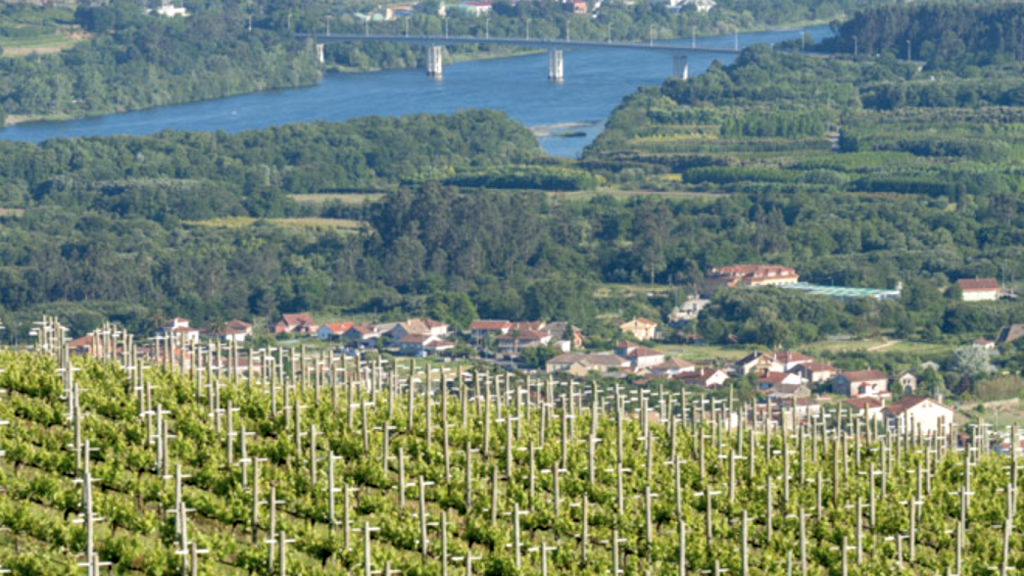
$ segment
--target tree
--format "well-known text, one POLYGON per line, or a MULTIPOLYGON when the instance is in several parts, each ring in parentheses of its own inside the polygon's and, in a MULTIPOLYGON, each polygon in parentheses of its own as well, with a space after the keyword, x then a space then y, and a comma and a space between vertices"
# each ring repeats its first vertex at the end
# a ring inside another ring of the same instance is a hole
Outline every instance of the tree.
POLYGON ((958 283, 952 283, 947 289, 945 293, 946 298, 953 301, 961 301, 963 297, 963 293, 962 289, 958 283))
POLYGON ((954 370, 960 375, 971 379, 990 374, 995 370, 991 363, 989 353, 984 349, 971 346, 964 346, 954 350, 952 366, 954 370))
POLYGON ((460 330, 466 330, 471 322, 478 318, 477 310, 469 296, 465 293, 447 292, 435 292, 427 298, 427 314, 432 318, 446 322, 460 330))

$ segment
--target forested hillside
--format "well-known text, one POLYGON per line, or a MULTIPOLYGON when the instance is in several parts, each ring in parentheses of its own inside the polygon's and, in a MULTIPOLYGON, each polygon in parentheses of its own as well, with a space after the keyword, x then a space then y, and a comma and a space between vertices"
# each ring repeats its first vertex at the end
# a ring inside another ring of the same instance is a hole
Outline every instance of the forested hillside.
POLYGON ((287 35, 260 29, 246 30, 243 13, 236 7, 229 6, 224 10, 200 12, 187 19, 171 19, 148 15, 135 2, 116 2, 107 7, 79 9, 75 19, 94 37, 58 54, 38 55, 15 58, 0 58, 0 109, 9 115, 36 116, 72 116, 107 113, 221 97, 248 92, 313 84, 320 79, 322 71, 311 45, 291 38, 287 35))
POLYGON ((931 2, 920 4, 891 4, 858 11, 848 20, 837 25, 838 36, 824 43, 827 49, 853 53, 855 49, 862 54, 890 53, 906 59, 907 55, 916 60, 924 60, 937 68, 959 68, 1000 63, 1018 63, 1024 60, 1024 41, 1019 32, 1024 22, 1024 5, 1017 3, 1004 3, 988 5, 968 3, 931 2))

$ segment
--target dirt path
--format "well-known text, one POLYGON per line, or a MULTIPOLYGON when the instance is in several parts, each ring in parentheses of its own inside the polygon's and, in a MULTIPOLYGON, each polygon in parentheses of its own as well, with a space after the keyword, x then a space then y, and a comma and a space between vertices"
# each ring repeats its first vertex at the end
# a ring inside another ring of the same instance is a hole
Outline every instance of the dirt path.
POLYGON ((897 344, 901 341, 897 340, 889 340, 881 344, 871 347, 867 348, 866 352, 874 352, 882 350, 897 344))

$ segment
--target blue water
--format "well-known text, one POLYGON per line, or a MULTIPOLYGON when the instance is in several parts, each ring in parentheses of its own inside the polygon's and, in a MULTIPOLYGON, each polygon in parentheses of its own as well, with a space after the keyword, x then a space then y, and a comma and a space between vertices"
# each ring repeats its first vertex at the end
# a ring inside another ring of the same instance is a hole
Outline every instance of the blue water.
MULTIPOLYGON (((528 127, 583 122, 585 138, 540 138, 542 147, 551 154, 575 158, 599 133, 605 120, 622 99, 642 85, 658 85, 672 72, 672 58, 664 53, 596 48, 565 52, 565 81, 558 83, 547 80, 547 54, 445 65, 443 79, 429 79, 423 70, 407 70, 327 75, 320 84, 310 87, 260 93, 76 120, 23 123, 0 130, 0 139, 37 142, 52 138, 125 134, 145 135, 167 130, 235 132, 297 122, 338 121, 366 115, 402 115, 414 113, 448 113, 467 108, 489 108, 503 111, 528 127)), ((796 38, 808 31, 815 41, 831 34, 826 25, 804 29, 739 34, 740 47, 758 43, 772 43, 796 38)), ((690 75, 703 73, 716 56, 692 54, 689 58, 690 75)), ((733 35, 699 39, 699 46, 733 47, 733 35)), ((729 55, 717 57, 727 64, 735 57, 729 55)))

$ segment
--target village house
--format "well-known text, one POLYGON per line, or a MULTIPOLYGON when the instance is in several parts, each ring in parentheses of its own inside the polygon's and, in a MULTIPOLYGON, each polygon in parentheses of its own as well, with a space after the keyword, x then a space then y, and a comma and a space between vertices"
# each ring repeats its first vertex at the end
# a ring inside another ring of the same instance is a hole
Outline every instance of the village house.
POLYGON ((664 353, 647 347, 641 346, 631 342, 625 341, 616 344, 614 353, 618 356, 629 360, 631 366, 637 370, 645 370, 653 366, 663 363, 666 359, 664 353))
POLYGON ((498 354, 510 357, 517 356, 523 349, 545 346, 552 342, 552 335, 548 332, 540 330, 514 330, 506 334, 497 337, 496 341, 498 354))
POLYGON ((821 403, 816 399, 808 397, 793 397, 789 398, 775 398, 779 412, 778 419, 784 430, 795 430, 798 425, 809 422, 812 418, 820 415, 821 411, 821 403))
POLYGON ((180 17, 186 18, 190 16, 190 14, 186 8, 177 6, 166 0, 162 0, 161 5, 155 9, 147 9, 145 13, 150 14, 154 13, 160 16, 169 18, 180 17))
POLYGON ((70 353, 78 355, 89 355, 99 344, 99 339, 91 333, 70 341, 67 346, 70 353))
POLYGON ((788 400, 809 398, 811 395, 811 389, 801 382, 795 383, 780 382, 763 391, 764 397, 776 400, 788 400))
POLYGON ((506 334, 512 329, 512 323, 506 320, 476 320, 471 322, 469 326, 470 336, 473 340, 478 341, 483 340, 489 336, 498 336, 506 334))
POLYGON ((832 383, 832 389, 835 394, 851 397, 869 397, 888 398, 890 394, 888 387, 888 376, 883 372, 876 370, 861 370, 842 373, 834 377, 832 383))
POLYGON ((990 301, 994 301, 998 300, 1001 294, 1001 288, 997 280, 993 278, 978 278, 974 279, 961 279, 956 281, 962 292, 962 300, 965 302, 990 301))
POLYGON ((672 358, 664 362, 650 367, 649 370, 650 374, 656 376, 663 376, 670 377, 675 376, 683 372, 693 371, 696 368, 694 364, 679 358, 672 358))
POLYGON ((374 347, 382 335, 373 324, 356 324, 345 331, 342 337, 343 340, 359 347, 374 347))
POLYGON ((782 367, 782 371, 789 372, 798 366, 811 363, 814 359, 801 353, 785 351, 771 354, 772 359, 782 367))
POLYGON ((444 340, 441 336, 429 334, 408 334, 398 341, 398 345, 401 353, 410 356, 423 356, 448 351, 454 349, 455 344, 444 340))
POLYGON ((551 334, 553 342, 556 342, 559 348, 566 351, 575 350, 581 350, 583 347, 583 333, 576 327, 571 325, 566 322, 551 322, 546 325, 544 330, 551 334))
POLYGON ((330 340, 341 340, 347 330, 354 326, 354 322, 347 322, 325 324, 320 326, 316 334, 317 338, 327 341, 330 340))
POLYGON ((855 418, 865 418, 870 421, 880 418, 883 405, 882 401, 877 398, 871 397, 846 398, 843 402, 851 411, 851 415, 855 418))
POLYGON ((758 380, 760 390, 767 390, 782 385, 799 385, 803 384, 803 378, 797 374, 784 372, 772 372, 761 376, 758 380))
POLYGON ((1002 328, 997 338, 997 344, 1011 343, 1024 336, 1024 324, 1012 324, 1002 328))
POLYGON ((549 359, 546 364, 546 371, 550 373, 563 372, 576 376, 585 376, 591 372, 606 373, 628 369, 630 365, 628 360, 610 353, 564 353, 549 359))
POLYGON ((701 311, 710 303, 709 299, 700 298, 699 296, 690 296, 684 304, 673 309, 669 316, 669 323, 674 327, 681 327, 698 318, 701 311))
POLYGON ((729 375, 723 370, 715 368, 697 368, 699 369, 683 372, 678 374, 673 378, 681 381, 685 384, 700 386, 706 389, 721 387, 729 379, 729 375))
POLYGON ((314 323, 311 316, 307 313, 282 314, 281 319, 276 322, 272 327, 271 331, 275 334, 290 334, 313 335, 317 333, 319 326, 314 323))
POLYGON ((738 375, 745 375, 753 373, 761 377, 773 372, 784 372, 783 365, 775 360, 774 356, 759 352, 754 352, 735 362, 733 366, 734 372, 738 375))
POLYGON ((901 389, 904 394, 912 393, 917 389, 918 383, 918 378, 913 374, 908 371, 904 371, 897 377, 896 381, 900 384, 901 389))
POLYGON ((799 276, 794 269, 782 266, 770 265, 735 265, 717 268, 713 268, 705 278, 702 295, 708 296, 712 295, 720 288, 775 286, 798 283, 799 276))
POLYGON ((166 322, 164 326, 157 330, 156 334, 161 337, 171 337, 177 342, 183 341, 191 343, 199 342, 200 334, 199 330, 192 328, 189 320, 182 318, 172 318, 166 322))
POLYGON ((996 341, 981 339, 977 339, 972 342, 972 347, 977 348, 984 350, 994 350, 996 347, 996 341))
POLYGON ((794 366, 790 371, 798 375, 810 384, 820 384, 828 381, 838 374, 838 370, 830 364, 818 362, 810 362, 794 366))
POLYGON ((898 401, 884 407, 882 413, 888 427, 897 429, 906 432, 920 433, 924 435, 947 435, 954 423, 954 411, 937 401, 927 397, 917 396, 906 396, 898 401))
POLYGON ((251 337, 253 333, 253 325, 249 323, 236 319, 226 323, 218 335, 223 341, 241 343, 245 342, 247 338, 251 337))
POLYGON ((414 318, 396 324, 384 333, 390 338, 397 341, 402 339, 409 334, 428 335, 443 337, 447 335, 449 331, 449 325, 443 322, 431 319, 414 318))
POLYGON ((714 0, 682 0, 681 5, 688 7, 693 7, 698 13, 705 14, 711 11, 717 4, 714 0))
POLYGON ((653 340, 656 336, 656 330, 659 323, 640 317, 623 323, 619 325, 620 330, 625 334, 629 335, 638 340, 645 341, 653 340))

